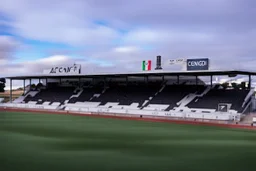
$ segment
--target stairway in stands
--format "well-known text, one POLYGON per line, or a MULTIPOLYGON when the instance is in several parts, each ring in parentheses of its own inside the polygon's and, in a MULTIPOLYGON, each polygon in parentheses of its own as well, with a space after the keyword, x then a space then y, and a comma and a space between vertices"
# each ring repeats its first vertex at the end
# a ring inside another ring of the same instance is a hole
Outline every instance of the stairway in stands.
POLYGON ((246 98, 248 95, 250 91, 250 90, 229 89, 225 89, 218 87, 220 86, 216 86, 214 87, 204 95, 200 97, 199 95, 186 106, 189 108, 197 109, 195 108, 204 109, 210 109, 217 110, 218 106, 218 104, 223 103, 227 104, 231 104, 231 110, 234 110, 240 113, 243 112, 240 110, 243 110, 243 105, 247 104, 245 103, 244 103, 246 98))
POLYGON ((157 93, 149 100, 143 107, 145 110, 147 107, 154 106, 158 106, 162 108, 162 107, 167 106, 165 110, 165 111, 169 111, 177 107, 183 103, 185 102, 188 103, 195 97, 191 96, 193 97, 187 96, 190 95, 195 94, 199 92, 204 92, 205 90, 205 86, 203 85, 197 85, 199 86, 193 85, 186 85, 185 83, 181 85, 177 85, 173 84, 174 85, 168 85, 165 83, 157 93))
POLYGON ((161 93, 166 86, 167 82, 168 81, 164 81, 161 86, 159 90, 151 97, 149 97, 149 99, 144 102, 140 108, 141 109, 142 109, 148 106, 152 100, 153 98, 154 100, 154 96, 155 97, 160 93, 161 93))
POLYGON ((182 100, 177 103, 178 104, 180 108, 185 107, 187 105, 196 98, 198 97, 202 97, 206 94, 211 90, 211 86, 207 86, 207 87, 203 92, 199 92, 199 91, 195 93, 191 93, 184 97, 182 100), (200 93, 202 94, 199 94, 200 93))

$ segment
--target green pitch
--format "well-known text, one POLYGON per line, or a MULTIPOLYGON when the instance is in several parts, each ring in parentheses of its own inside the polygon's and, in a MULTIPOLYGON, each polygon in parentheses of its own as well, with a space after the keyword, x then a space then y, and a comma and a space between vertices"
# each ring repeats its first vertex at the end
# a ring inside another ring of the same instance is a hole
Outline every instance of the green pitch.
POLYGON ((0 171, 7 171, 11 170, 16 171, 22 170, 27 171, 47 171, 51 170, 56 171, 92 171, 96 170, 103 171, 111 171, 115 170, 120 171, 159 171, 163 170, 170 171, 244 171, 256 170, 256 131, 250 131, 201 126, 181 125, 166 123, 156 123, 136 121, 129 121, 114 119, 108 119, 77 116, 38 114, 0 112, 0 171))

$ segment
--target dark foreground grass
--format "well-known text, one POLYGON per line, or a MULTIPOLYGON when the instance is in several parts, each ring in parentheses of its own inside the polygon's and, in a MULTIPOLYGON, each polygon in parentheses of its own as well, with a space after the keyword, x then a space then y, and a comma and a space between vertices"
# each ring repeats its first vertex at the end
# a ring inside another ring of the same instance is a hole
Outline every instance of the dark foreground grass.
POLYGON ((128 170, 133 171, 158 171, 162 170, 175 171, 244 171, 255 170, 256 156, 256 132, 252 131, 200 126, 180 125, 165 123, 155 123, 136 121, 129 121, 113 119, 106 119, 87 117, 60 115, 17 113, 8 112, 0 112, 0 170, 5 171, 11 170, 16 171, 22 170, 27 171, 47 171, 51 170, 58 171, 74 171, 78 170, 87 171, 99 170, 102 171, 114 171, 112 170, 124 171, 128 170))

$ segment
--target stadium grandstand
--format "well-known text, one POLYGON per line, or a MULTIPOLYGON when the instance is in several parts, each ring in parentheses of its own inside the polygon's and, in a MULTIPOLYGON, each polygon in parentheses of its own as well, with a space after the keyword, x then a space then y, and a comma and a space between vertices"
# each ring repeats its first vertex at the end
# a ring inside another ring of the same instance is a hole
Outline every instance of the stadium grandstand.
MULTIPOLYGON (((210 59, 188 59, 183 61, 187 67, 187 71, 177 71, 173 72, 161 70, 161 60, 158 55, 157 60, 157 66, 155 71, 151 71, 151 61, 143 61, 143 72, 130 73, 92 74, 81 74, 81 65, 75 65, 71 67, 53 67, 52 69, 46 70, 40 75, 18 76, 7 77, 10 81, 10 102, 1 104, 2 107, 48 110, 60 110, 69 112, 73 112, 97 114, 115 114, 127 116, 152 117, 162 117, 180 119, 207 120, 213 120, 227 122, 239 122, 242 116, 252 111, 255 105, 255 92, 251 85, 252 76, 256 76, 256 72, 234 70, 220 71, 209 70, 209 66, 200 65, 194 66, 189 64, 200 62, 208 65, 210 59), (230 86, 213 82, 213 76, 222 76, 235 77, 240 75, 248 77, 248 82, 243 82, 238 86, 230 86), (24 84, 24 91, 23 95, 13 101, 12 94, 12 80, 22 80, 24 84), (199 78, 203 76, 209 78, 211 82, 206 82, 199 78), (26 90, 26 80, 29 80, 29 85, 26 90), (32 81, 38 83, 34 86, 30 85, 32 81)), ((176 60, 178 64, 181 61, 176 60)))

